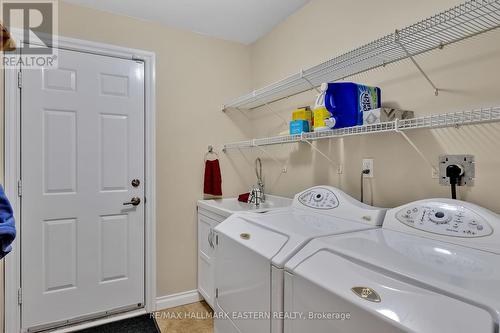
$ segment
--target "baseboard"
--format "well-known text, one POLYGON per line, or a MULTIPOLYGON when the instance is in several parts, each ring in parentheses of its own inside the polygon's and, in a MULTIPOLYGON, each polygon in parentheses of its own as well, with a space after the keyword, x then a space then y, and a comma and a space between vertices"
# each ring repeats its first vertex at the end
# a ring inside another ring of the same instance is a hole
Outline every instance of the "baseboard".
POLYGON ((156 310, 158 311, 171 308, 193 303, 198 302, 203 299, 196 289, 191 291, 188 291, 180 293, 165 296, 157 297, 156 302, 156 310))

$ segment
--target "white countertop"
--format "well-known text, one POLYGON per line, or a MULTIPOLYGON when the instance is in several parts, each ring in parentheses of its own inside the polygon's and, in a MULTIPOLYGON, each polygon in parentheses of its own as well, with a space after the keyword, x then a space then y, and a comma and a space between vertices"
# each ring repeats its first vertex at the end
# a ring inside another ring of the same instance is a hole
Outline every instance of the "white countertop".
POLYGON ((257 208, 255 205, 238 201, 238 198, 215 199, 203 200, 198 200, 198 207, 212 212, 221 216, 228 217, 234 213, 246 211, 259 212, 268 211, 272 209, 281 208, 291 206, 293 199, 271 195, 266 195, 266 201, 257 208))

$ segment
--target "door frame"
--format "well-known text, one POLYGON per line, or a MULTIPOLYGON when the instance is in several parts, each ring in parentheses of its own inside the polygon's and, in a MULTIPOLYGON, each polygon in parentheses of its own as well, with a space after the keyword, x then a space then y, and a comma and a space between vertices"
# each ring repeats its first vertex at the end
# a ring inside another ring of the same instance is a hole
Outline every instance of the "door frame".
MULTIPOLYGON (((58 43, 57 48, 62 49, 107 56, 144 62, 145 90, 145 194, 146 200, 145 205, 145 308, 140 312, 149 313, 156 310, 156 57, 154 52, 135 49, 71 38, 56 36, 58 43)), ((18 184, 20 177, 21 147, 20 114, 21 108, 18 75, 20 68, 14 69, 5 69, 4 104, 4 168, 5 192, 10 199, 14 210, 17 223, 17 237, 13 246, 13 250, 5 259, 5 291, 4 316, 6 332, 21 332, 21 308, 19 302, 19 293, 21 282, 21 257, 17 241, 21 236, 20 198, 18 184)))

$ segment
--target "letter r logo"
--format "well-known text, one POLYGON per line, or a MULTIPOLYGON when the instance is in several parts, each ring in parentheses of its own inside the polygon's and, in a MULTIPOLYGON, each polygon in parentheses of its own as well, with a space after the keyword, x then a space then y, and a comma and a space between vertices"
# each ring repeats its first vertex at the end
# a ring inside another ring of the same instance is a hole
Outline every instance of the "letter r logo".
POLYGON ((34 0, 30 1, 1 0, 3 17, 2 17, 4 25, 11 29, 15 28, 23 30, 23 35, 24 45, 19 45, 22 49, 22 54, 52 54, 51 46, 53 45, 54 25, 54 3, 51 1, 38 1, 34 0))

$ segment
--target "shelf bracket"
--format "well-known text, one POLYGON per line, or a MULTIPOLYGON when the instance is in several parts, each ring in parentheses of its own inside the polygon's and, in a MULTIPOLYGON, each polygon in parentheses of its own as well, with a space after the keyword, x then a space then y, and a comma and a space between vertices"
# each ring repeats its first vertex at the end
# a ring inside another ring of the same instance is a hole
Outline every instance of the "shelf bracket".
POLYGON ((273 155, 263 148, 259 146, 254 143, 253 146, 262 152, 269 157, 276 163, 280 166, 282 174, 287 172, 287 164, 284 164, 284 165, 273 155))
POLYGON ((301 135, 301 142, 307 143, 312 149, 318 153, 324 158, 333 166, 337 167, 338 165, 339 164, 335 162, 328 156, 319 149, 312 144, 313 143, 303 137, 303 132, 301 135))
POLYGON ((397 118, 395 121, 395 132, 400 134, 409 144, 417 153, 431 168, 434 173, 438 173, 438 169, 425 155, 417 146, 408 136, 406 133, 399 128, 399 122, 397 118))
MULTIPOLYGON (((419 71, 432 87, 433 87, 435 96, 439 96, 439 89, 433 82, 423 69, 418 63, 413 56, 407 49, 400 41, 399 30, 395 30, 395 43, 399 45, 405 53, 406 55, 412 62, 419 71)), ((439 47, 441 47, 441 43, 439 47)))
POLYGON ((300 72, 300 77, 306 81, 311 87, 311 89, 315 90, 318 94, 321 94, 321 90, 317 87, 304 75, 304 71, 302 69, 300 72))
POLYGON ((268 110, 281 120, 283 122, 283 126, 287 128, 289 127, 288 121, 271 107, 268 103, 263 104, 266 106, 268 110))

